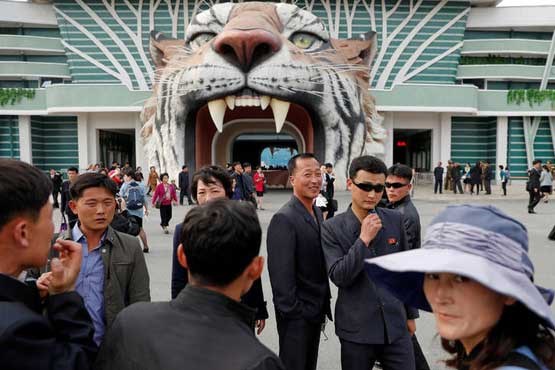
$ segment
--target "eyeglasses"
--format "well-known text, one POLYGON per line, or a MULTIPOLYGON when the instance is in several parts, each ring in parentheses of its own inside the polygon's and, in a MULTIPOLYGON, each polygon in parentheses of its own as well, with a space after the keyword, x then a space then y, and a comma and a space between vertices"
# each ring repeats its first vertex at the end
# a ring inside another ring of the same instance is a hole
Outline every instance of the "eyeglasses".
POLYGON ((391 188, 398 189, 408 185, 409 184, 397 183, 393 183, 385 182, 385 187, 387 188, 391 188))
POLYGON ((353 184, 360 189, 366 192, 369 192, 374 191, 378 193, 384 191, 384 186, 383 184, 363 183, 357 183, 353 181, 352 182, 353 184))

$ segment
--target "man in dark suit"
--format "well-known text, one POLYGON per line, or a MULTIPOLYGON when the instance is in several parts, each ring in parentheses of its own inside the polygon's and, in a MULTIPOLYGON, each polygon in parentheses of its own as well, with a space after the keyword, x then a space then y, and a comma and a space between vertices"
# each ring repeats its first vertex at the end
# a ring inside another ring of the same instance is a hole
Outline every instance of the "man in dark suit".
POLYGON ((529 179, 526 185, 526 189, 529 193, 528 213, 532 214, 536 213, 534 210, 535 206, 539 203, 541 198, 540 189, 541 166, 542 162, 537 159, 533 161, 533 167, 528 171, 529 179))
MULTIPOLYGON (((419 214, 411 199, 410 193, 412 189, 411 181, 413 176, 412 169, 406 165, 400 164, 392 165, 388 170, 385 184, 388 201, 387 208, 396 210, 403 215, 404 225, 407 236, 407 242, 409 249, 421 248, 421 224, 419 214)), ((416 370, 430 370, 429 366, 417 339, 416 335, 411 336, 415 357, 415 366, 416 370)), ((457 178, 454 173, 453 178, 454 186, 456 190, 457 178)), ((460 168, 459 164, 455 163, 453 168, 460 168)), ((414 319, 418 317, 417 312, 415 311, 414 319)), ((460 175, 458 182, 460 185, 460 175)))
POLYGON ((52 194, 54 202, 53 205, 54 208, 59 208, 58 196, 61 190, 62 184, 63 182, 61 174, 54 169, 50 169, 50 177, 52 182, 53 188, 52 194))
POLYGON ((64 220, 67 216, 67 222, 69 226, 69 229, 72 229, 77 222, 78 218, 76 214, 74 214, 69 205, 71 199, 70 188, 71 184, 76 180, 79 174, 79 171, 77 167, 69 167, 67 170, 68 179, 62 183, 61 192, 61 202, 60 209, 64 220))
POLYGON ((188 167, 189 166, 186 165, 182 166, 182 170, 179 174, 178 180, 178 184, 180 191, 180 205, 183 205, 183 201, 185 196, 186 196, 188 201, 188 205, 190 205, 194 204, 191 198, 190 192, 189 189, 189 174, 188 167))
POLYGON ((437 194, 439 188, 439 193, 442 194, 444 168, 442 166, 442 162, 438 162, 438 166, 434 168, 434 194, 437 194))
POLYGON ((346 212, 338 215, 324 223, 322 231, 322 242, 330 279, 338 286, 339 290, 335 311, 335 328, 341 344, 341 358, 342 368, 346 370, 367 370, 372 368, 377 359, 385 369, 404 370, 415 370, 415 361, 411 336, 416 330, 414 319, 417 315, 417 310, 406 307, 385 289, 369 279, 364 270, 364 259, 409 250, 402 215, 396 211, 382 208, 375 208, 383 194, 387 170, 385 165, 380 159, 370 156, 362 156, 353 160, 350 166, 347 187, 352 193, 352 203, 346 212))
POLYGON ((54 247, 62 256, 51 261, 51 272, 39 278, 40 295, 34 280, 25 282, 25 268, 40 268, 46 265, 54 229, 52 218, 53 208, 51 202, 52 181, 38 169, 21 161, 0 159, 0 172, 4 177, 0 183, 0 282, 0 367, 4 370, 58 369, 62 370, 79 369, 89 369, 97 351, 93 338, 93 325, 81 297, 74 289, 81 265, 82 249, 80 244, 69 241, 58 240, 54 247), (40 302, 47 295, 44 304, 40 302))
POLYGON ((273 294, 279 340, 279 355, 287 370, 316 370, 321 327, 325 320, 326 315, 331 318, 330 311, 330 293, 324 258, 321 245, 320 228, 323 221, 321 211, 313 205, 313 201, 319 194, 322 182, 322 175, 319 162, 312 154, 306 153, 293 156, 287 164, 294 195, 272 218, 267 233, 268 268, 273 294))

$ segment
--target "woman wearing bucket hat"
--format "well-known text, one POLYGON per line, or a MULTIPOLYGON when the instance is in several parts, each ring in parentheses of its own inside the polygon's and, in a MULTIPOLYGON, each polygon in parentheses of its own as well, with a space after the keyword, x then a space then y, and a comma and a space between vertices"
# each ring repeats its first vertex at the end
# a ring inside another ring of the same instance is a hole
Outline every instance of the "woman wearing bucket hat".
POLYGON ((434 219, 428 229, 421 249, 394 254, 367 260, 366 269, 372 280, 381 282, 398 298, 410 306, 429 311, 433 311, 444 349, 454 356, 445 362, 450 367, 463 370, 515 369, 531 369, 540 370, 555 369, 555 340, 551 331, 555 328, 555 322, 549 307, 553 299, 553 291, 534 285, 533 280, 534 267, 528 255, 528 240, 526 228, 520 223, 492 206, 460 205, 448 207, 434 219))

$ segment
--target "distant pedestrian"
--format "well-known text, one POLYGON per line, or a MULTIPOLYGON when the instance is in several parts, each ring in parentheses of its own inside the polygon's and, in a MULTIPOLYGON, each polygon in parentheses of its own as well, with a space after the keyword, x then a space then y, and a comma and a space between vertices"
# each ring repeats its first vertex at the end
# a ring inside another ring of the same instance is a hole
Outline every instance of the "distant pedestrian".
POLYGON ((444 188, 447 192, 448 189, 449 191, 453 190, 453 183, 451 175, 451 171, 453 166, 453 162, 450 160, 448 160, 448 164, 446 168, 446 171, 444 188))
POLYGON ((53 188, 52 192, 53 200, 53 207, 55 208, 59 208, 59 202, 58 200, 62 185, 63 181, 62 177, 60 173, 54 169, 50 169, 50 178, 52 182, 53 188))
POLYGON ((541 176, 541 169, 542 161, 537 159, 533 161, 533 167, 528 171, 528 175, 529 179, 526 184, 526 189, 529 194, 528 213, 531 214, 537 213, 534 210, 535 206, 540 202, 541 196, 540 190, 541 184, 540 180, 541 176))
POLYGON ((136 173, 130 168, 125 170, 124 178, 124 182, 120 190, 121 197, 125 200, 125 204, 128 215, 140 226, 139 236, 143 244, 143 252, 148 253, 149 249, 147 238, 143 225, 143 220, 145 215, 148 215, 148 208, 146 198, 146 190, 143 184, 136 180, 136 173))
POLYGON ((543 196, 544 202, 544 203, 548 203, 549 199, 549 197, 552 193, 553 187, 553 178, 550 170, 548 166, 544 165, 542 168, 542 170, 540 178, 540 191, 543 196))
POLYGON ((459 163, 453 163, 452 166, 451 171, 451 175, 453 186, 454 195, 455 194, 457 194, 457 189, 461 195, 464 193, 463 188, 461 182, 461 176, 462 178, 461 169, 459 163))
POLYGON ((263 210, 263 200, 266 184, 265 186, 266 182, 265 176, 260 165, 256 167, 256 172, 253 177, 256 193, 257 207, 259 210, 263 210))
POLYGON ((142 172, 142 168, 140 166, 136 168, 135 173, 135 180, 141 183, 145 182, 144 181, 144 176, 142 172))
POLYGON ((479 195, 480 187, 482 183, 482 167, 480 161, 476 162, 475 166, 471 168, 470 173, 471 185, 471 189, 470 191, 471 195, 474 194, 474 189, 476 189, 476 195, 479 195))
POLYGON ((245 192, 245 196, 246 200, 250 202, 256 207, 257 205, 255 195, 254 178, 253 180, 252 167, 248 161, 243 164, 244 173, 243 171, 243 177, 245 192))
POLYGON ((335 175, 333 171, 333 165, 330 163, 325 163, 325 170, 324 174, 326 185, 325 194, 327 202, 327 209, 328 213, 327 214, 326 219, 332 218, 337 210, 336 208, 337 202, 334 198, 335 190, 335 175))
POLYGON ((245 181, 243 175, 244 170, 240 162, 234 162, 232 166, 233 170, 231 175, 234 180, 235 178, 234 197, 231 199, 243 200, 247 200, 247 190, 245 185, 245 181))
POLYGON ((437 167, 434 168, 434 194, 437 194, 438 190, 440 194, 442 194, 443 184, 443 178, 444 168, 442 167, 442 163, 443 162, 439 161, 437 167))
POLYGON ((464 168, 464 174, 462 178, 463 180, 464 187, 464 191, 470 193, 471 191, 471 179, 470 175, 471 167, 470 163, 467 162, 464 168))
POLYGON ((75 224, 77 223, 78 219, 77 215, 73 213, 73 212, 69 205, 70 199, 71 201, 70 187, 76 180, 79 174, 78 168, 74 167, 69 167, 67 170, 68 179, 62 183, 61 194, 61 206, 60 208, 63 218, 67 219, 69 225, 69 229, 72 229, 75 224))
POLYGON ((508 173, 509 172, 505 170, 503 165, 499 165, 500 175, 501 184, 503 192, 503 195, 506 196, 507 194, 507 183, 509 179, 508 173))
POLYGON ((194 204, 191 198, 190 189, 189 171, 187 165, 183 165, 182 170, 179 174, 178 179, 178 186, 180 191, 179 202, 180 205, 184 205, 183 204, 184 197, 187 197, 188 205, 194 204))
POLYGON ((157 171, 156 173, 156 169, 153 165, 152 167, 151 165, 148 180, 148 186, 149 188, 147 192, 147 195, 151 194, 150 193, 155 191, 158 184, 159 178, 157 171))
POLYGON ((157 208, 159 208, 161 221, 160 224, 165 234, 169 234, 169 222, 172 217, 172 204, 177 204, 177 197, 175 187, 169 183, 169 175, 166 173, 162 173, 160 177, 162 181, 157 187, 152 197, 152 204, 157 208))
POLYGON ((483 169, 484 181, 483 179, 486 194, 491 196, 491 182, 494 176, 493 175, 493 171, 492 167, 489 162, 490 161, 486 161, 485 160, 483 169))

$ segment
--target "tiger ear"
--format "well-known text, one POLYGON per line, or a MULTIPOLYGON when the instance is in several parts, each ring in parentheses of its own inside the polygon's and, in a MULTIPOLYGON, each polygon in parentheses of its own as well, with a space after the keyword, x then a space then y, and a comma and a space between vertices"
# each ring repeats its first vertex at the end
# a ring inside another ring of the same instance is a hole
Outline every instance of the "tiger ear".
POLYGON ((350 63, 354 64, 358 64, 370 67, 377 51, 377 34, 373 30, 359 36, 359 38, 345 39, 332 39, 331 41, 332 45, 338 52, 343 54, 350 63))
POLYGON ((154 30, 150 31, 150 44, 149 48, 151 57, 154 63, 157 68, 162 68, 166 66, 168 62, 174 54, 180 50, 182 50, 185 44, 185 41, 171 38, 166 36, 161 32, 154 30))

